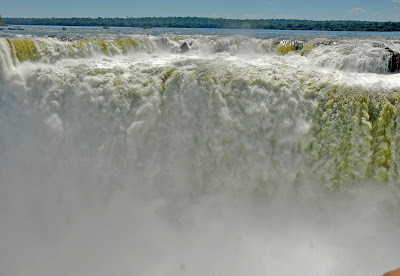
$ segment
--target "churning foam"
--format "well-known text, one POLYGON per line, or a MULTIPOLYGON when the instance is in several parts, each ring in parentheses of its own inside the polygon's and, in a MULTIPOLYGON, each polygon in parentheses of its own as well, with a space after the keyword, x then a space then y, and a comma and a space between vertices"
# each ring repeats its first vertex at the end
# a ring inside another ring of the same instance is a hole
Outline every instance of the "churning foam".
MULTIPOLYGON (((153 37, 138 36, 64 41, 54 38, 28 36, 0 38, 0 201, 1 235, 0 266, 7 275, 214 275, 289 275, 293 274, 330 275, 376 275, 398 265, 400 253, 396 243, 399 232, 399 95, 400 83, 396 75, 387 74, 387 57, 382 46, 367 40, 310 41, 301 45, 270 40, 214 36, 153 37), (182 55, 179 47, 184 41, 190 44, 190 51, 182 55)), ((387 41, 395 51, 397 44, 387 41)))

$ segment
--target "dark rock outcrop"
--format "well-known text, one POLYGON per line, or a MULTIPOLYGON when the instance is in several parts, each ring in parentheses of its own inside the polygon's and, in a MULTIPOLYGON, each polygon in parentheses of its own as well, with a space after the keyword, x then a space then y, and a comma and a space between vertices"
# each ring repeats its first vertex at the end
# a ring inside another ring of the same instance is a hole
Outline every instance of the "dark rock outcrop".
POLYGON ((19 31, 23 31, 26 30, 19 27, 15 27, 17 28, 8 28, 8 30, 10 30, 15 31, 15 30, 19 31))
POLYGON ((187 42, 184 42, 180 47, 181 52, 184 53, 188 51, 189 51, 189 46, 187 42))
POLYGON ((387 47, 385 47, 386 52, 387 51, 389 55, 388 62, 388 66, 389 72, 399 72, 400 70, 400 55, 399 53, 394 51, 387 47))

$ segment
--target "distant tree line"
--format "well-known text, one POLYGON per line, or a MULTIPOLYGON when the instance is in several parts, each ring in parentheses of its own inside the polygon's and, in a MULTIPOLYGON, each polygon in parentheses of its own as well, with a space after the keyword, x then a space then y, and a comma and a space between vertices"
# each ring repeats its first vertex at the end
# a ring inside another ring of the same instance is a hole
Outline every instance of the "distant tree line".
POLYGON ((302 20, 274 19, 261 19, 257 20, 241 19, 209 18, 195 17, 153 17, 133 18, 129 17, 125 18, 79 18, 75 17, 71 18, 3 18, 6 24, 11 25, 45 25, 68 26, 100 26, 123 27, 142 27, 140 28, 153 27, 196 28, 214 28, 237 29, 266 29, 289 30, 310 30, 333 31, 400 31, 400 22, 382 22, 360 21, 324 21, 302 20))
POLYGON ((1 14, 0 17, 0 26, 6 26, 6 24, 2 18, 1 19, 1 14))

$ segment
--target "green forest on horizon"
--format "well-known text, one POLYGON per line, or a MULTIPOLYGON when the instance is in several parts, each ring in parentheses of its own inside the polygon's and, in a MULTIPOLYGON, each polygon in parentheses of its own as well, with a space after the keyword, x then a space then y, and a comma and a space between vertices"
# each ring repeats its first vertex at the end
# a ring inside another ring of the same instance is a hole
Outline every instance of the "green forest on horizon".
POLYGON ((128 27, 149 28, 154 27, 177 28, 214 28, 237 29, 261 29, 284 30, 310 30, 333 31, 400 31, 400 22, 389 22, 357 21, 346 20, 338 21, 320 21, 292 19, 259 19, 255 20, 249 19, 231 19, 217 18, 195 17, 152 17, 134 18, 130 17, 124 18, 79 18, 75 17, 69 18, 2 18, 7 25, 44 25, 67 26, 97 26, 120 27, 128 27))

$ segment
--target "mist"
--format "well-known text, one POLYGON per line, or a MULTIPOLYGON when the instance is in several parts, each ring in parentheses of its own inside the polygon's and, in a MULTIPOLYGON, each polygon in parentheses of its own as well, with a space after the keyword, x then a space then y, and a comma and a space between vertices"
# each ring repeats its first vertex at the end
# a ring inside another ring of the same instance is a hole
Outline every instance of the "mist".
MULTIPOLYGON (((0 270, 2 275, 97 275, 364 275, 379 275, 398 266, 400 251, 397 242, 400 232, 400 196, 397 167, 398 161, 398 109, 396 105, 398 82, 395 76, 381 73, 382 66, 368 67, 381 57, 372 50, 366 61, 347 67, 334 65, 320 70, 326 60, 320 54, 329 44, 311 51, 310 59, 318 60, 317 67, 311 67, 308 58, 300 55, 278 56, 268 41, 256 41, 269 50, 259 53, 253 46, 247 51, 226 38, 197 37, 187 57, 177 52, 127 53, 112 57, 88 52, 95 43, 86 40, 81 55, 74 56, 78 50, 67 43, 49 39, 53 51, 40 62, 27 61, 7 66, 3 63, 0 86, 0 270)), ((331 46, 340 63, 349 64, 338 46, 331 46)), ((171 40, 170 44, 177 49, 180 45, 171 40)))

